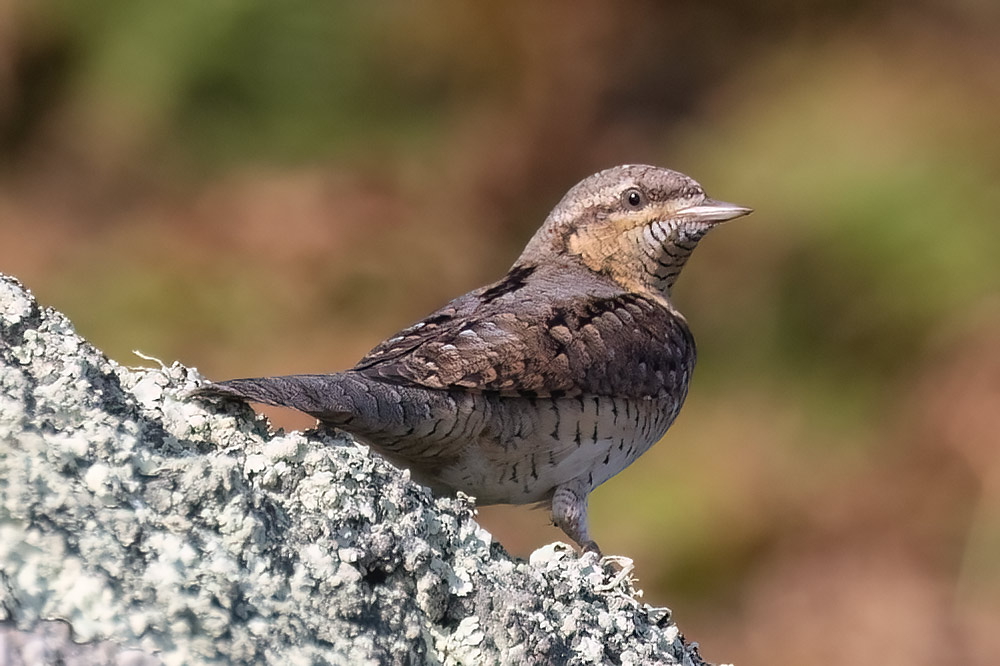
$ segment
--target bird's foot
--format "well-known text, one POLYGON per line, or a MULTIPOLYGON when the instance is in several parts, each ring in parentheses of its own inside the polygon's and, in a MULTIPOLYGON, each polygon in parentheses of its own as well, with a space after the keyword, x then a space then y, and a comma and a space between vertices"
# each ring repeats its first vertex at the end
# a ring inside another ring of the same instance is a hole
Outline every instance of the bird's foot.
POLYGON ((590 486, 583 480, 575 480, 557 487, 553 495, 552 504, 552 516, 554 524, 563 530, 574 542, 580 546, 584 553, 594 552, 601 558, 601 552, 596 542, 589 535, 587 508, 587 499, 590 486))

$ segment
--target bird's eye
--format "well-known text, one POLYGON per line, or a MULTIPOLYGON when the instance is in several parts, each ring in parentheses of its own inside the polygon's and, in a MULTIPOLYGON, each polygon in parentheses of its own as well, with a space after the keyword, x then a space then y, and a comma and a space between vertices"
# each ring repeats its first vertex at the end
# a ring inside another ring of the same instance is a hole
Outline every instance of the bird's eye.
POLYGON ((643 206, 645 202, 645 198, 642 192, 637 188, 630 188, 624 192, 622 196, 623 203, 629 208, 634 209, 638 209, 643 206))

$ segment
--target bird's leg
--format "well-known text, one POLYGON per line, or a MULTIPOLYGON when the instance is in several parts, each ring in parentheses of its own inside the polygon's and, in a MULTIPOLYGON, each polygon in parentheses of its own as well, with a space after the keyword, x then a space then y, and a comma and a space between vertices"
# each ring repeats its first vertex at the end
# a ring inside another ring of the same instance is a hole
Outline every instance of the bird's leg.
POLYGON ((575 479, 557 487, 552 497, 552 514, 553 522, 560 528, 586 552, 595 552, 601 554, 598 545, 590 538, 587 513, 588 507, 588 495, 591 488, 589 482, 585 479, 575 479))

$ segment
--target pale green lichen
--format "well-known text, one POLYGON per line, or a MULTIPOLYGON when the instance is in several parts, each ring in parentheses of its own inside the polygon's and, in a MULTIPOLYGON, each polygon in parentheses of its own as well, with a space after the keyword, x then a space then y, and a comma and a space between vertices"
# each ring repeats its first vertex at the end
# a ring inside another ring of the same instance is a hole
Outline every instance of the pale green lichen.
POLYGON ((558 543, 535 551, 528 562, 512 560, 476 522, 469 498, 436 498, 358 443, 332 432, 269 434, 266 423, 242 405, 210 406, 191 400, 187 392, 201 380, 196 372, 177 364, 134 370, 114 364, 77 336, 64 316, 40 308, 15 280, 0 277, 0 621, 0 643, 56 661, 72 656, 76 663, 104 663, 127 656, 135 663, 441 664, 542 663, 701 664, 695 649, 684 643, 666 612, 637 602, 629 561, 603 562, 558 543), (52 625, 70 627, 74 641, 52 625))

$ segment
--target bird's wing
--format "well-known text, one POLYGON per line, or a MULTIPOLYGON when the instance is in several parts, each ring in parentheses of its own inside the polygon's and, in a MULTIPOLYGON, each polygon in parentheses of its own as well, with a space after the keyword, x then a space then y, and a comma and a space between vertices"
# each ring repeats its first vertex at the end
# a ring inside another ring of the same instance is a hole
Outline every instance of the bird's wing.
POLYGON ((585 395, 599 395, 642 398, 675 395, 687 382, 695 360, 694 342, 683 318, 657 301, 626 292, 559 297, 548 290, 533 289, 530 285, 504 291, 502 282, 463 296, 376 347, 353 368, 366 376, 393 383, 414 384, 428 388, 542 397, 585 395))

